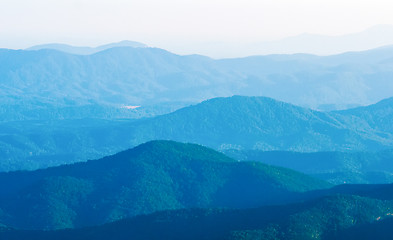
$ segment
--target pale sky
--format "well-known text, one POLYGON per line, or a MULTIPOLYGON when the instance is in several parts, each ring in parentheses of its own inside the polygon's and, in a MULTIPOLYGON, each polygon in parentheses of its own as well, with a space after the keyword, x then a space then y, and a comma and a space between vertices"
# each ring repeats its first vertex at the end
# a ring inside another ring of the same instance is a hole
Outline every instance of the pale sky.
POLYGON ((0 0, 0 48, 24 48, 37 44, 56 42, 77 45, 94 46, 111 42, 117 42, 123 40, 130 40, 142 42, 151 46, 160 47, 181 52, 181 49, 193 44, 202 44, 206 42, 252 42, 273 40, 305 33, 311 33, 327 35, 339 35, 361 31, 378 24, 393 24, 393 2, 386 0, 299 0, 149 0, 0 0))

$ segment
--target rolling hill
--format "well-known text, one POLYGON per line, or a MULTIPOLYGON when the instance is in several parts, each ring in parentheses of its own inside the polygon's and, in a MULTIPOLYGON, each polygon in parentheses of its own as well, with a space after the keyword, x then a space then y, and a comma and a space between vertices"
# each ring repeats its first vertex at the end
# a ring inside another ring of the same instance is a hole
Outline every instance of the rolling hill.
POLYGON ((147 214, 162 210, 172 209, 217 207, 222 208, 244 208, 297 201, 303 192, 329 187, 327 183, 287 169, 269 166, 261 163, 239 162, 211 149, 193 144, 185 144, 169 141, 152 141, 123 152, 97 160, 28 172, 0 173, 0 222, 7 226, 26 229, 57 229, 78 227, 101 224, 142 214, 147 214))
POLYGON ((356 121, 358 125, 369 126, 374 129, 381 132, 388 134, 393 134, 393 98, 389 98, 381 101, 376 104, 368 105, 370 106, 360 107, 337 112, 344 117, 348 124, 352 124, 356 121))
MULTIPOLYGON (((136 120, 104 120, 94 119, 29 122, 9 122, 1 124, 0 147, 3 160, 1 166, 2 171, 22 169, 30 169, 97 158, 112 154, 148 141, 162 139, 198 143, 222 151, 232 149, 242 150, 285 151, 313 152, 320 151, 376 151, 393 148, 393 134, 388 127, 379 127, 366 123, 360 115, 352 115, 345 112, 321 112, 300 107, 268 98, 262 97, 254 97, 235 96, 228 98, 219 98, 211 99, 195 105, 183 108, 174 112, 156 117, 136 120)), ((378 122, 378 116, 387 123, 391 120, 383 115, 373 114, 374 121, 378 122)), ((385 101, 371 106, 378 109, 380 104, 385 105, 385 101)))
POLYGON ((135 126, 130 133, 136 135, 133 139, 142 138, 142 142, 151 139, 168 139, 200 143, 218 149, 249 149, 272 150, 284 150, 308 152, 318 151, 357 150, 379 149, 392 146, 392 134, 388 132, 381 132, 369 126, 360 124, 356 119, 349 124, 340 113, 329 113, 316 111, 296 106, 265 97, 254 97, 234 96, 229 98, 217 98, 208 100, 196 105, 184 108, 172 113, 143 121, 135 122, 135 126))
POLYGON ((113 47, 91 55, 75 55, 48 49, 32 51, 0 49, 0 62, 4 63, 0 66, 1 86, 1 94, 8 102, 33 101, 56 104, 87 104, 91 102, 102 104, 129 105, 146 105, 174 101, 194 101, 198 99, 204 99, 218 95, 225 94, 226 90, 214 90, 218 83, 222 83, 230 81, 229 75, 216 70, 210 58, 195 56, 179 56, 161 49, 151 48, 113 47))

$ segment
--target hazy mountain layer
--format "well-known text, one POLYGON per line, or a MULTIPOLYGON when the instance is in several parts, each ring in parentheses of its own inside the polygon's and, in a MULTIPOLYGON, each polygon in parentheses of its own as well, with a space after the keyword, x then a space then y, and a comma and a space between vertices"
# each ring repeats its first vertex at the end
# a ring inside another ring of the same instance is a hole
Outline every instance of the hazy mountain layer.
POLYGON ((90 55, 83 56, 45 49, 34 51, 1 49, 0 54, 0 92, 2 105, 15 105, 32 101, 55 104, 86 104, 92 102, 99 104, 122 105, 143 105, 176 101, 199 102, 209 98, 236 95, 247 95, 266 96, 299 105, 322 109, 346 108, 350 106, 370 104, 389 97, 393 96, 392 70, 393 48, 382 48, 368 51, 348 53, 324 57, 300 54, 290 55, 270 55, 233 59, 215 60, 198 55, 182 56, 176 55, 161 49, 149 48, 115 47, 90 55))
MULTIPOLYGON (((135 134, 134 139, 168 139, 200 143, 218 149, 246 149, 303 151, 352 150, 380 149, 385 147, 392 146, 392 133, 388 131, 380 131, 367 124, 363 124, 363 120, 351 115, 344 115, 339 112, 330 113, 314 111, 264 97, 249 97, 235 96, 230 98, 218 98, 205 101, 200 104, 184 108, 172 113, 143 121, 136 122, 129 134, 135 134)), ((380 108, 379 103, 373 108, 380 108)))
POLYGON ((232 58, 256 55, 279 54, 290 54, 303 53, 321 55, 332 55, 346 52, 363 51, 393 44, 393 25, 377 25, 360 32, 334 36, 330 36, 317 34, 305 33, 271 41, 255 41, 255 39, 251 39, 247 42, 235 41, 231 42, 230 40, 217 42, 206 42, 189 46, 191 49, 184 49, 184 47, 175 50, 178 52, 198 53, 216 58, 232 58))
POLYGON ((2 122, 25 121, 26 125, 28 125, 30 121, 39 121, 64 120, 97 119, 117 120, 120 119, 134 119, 151 117, 172 112, 183 107, 193 104, 189 102, 168 102, 157 104, 143 106, 121 105, 113 105, 94 103, 83 104, 67 103, 57 104, 45 102, 26 101, 22 102, 16 101, 0 106, 0 123, 2 122))
POLYGON ((330 182, 334 184, 355 183, 367 183, 371 184, 382 183, 393 183, 393 151, 389 150, 377 152, 322 152, 308 153, 294 152, 272 151, 246 150, 229 150, 224 153, 238 160, 247 161, 256 161, 271 165, 284 167, 299 171, 330 182))
POLYGON ((148 119, 107 121, 94 119, 35 122, 12 122, 0 124, 1 133, 0 138, 0 153, 3 159, 0 170, 29 169, 102 157, 137 145, 147 141, 163 139, 197 143, 222 151, 230 149, 246 150, 315 152, 320 151, 375 151, 388 148, 393 148, 393 134, 389 124, 393 118, 391 101, 387 100, 369 107, 337 112, 319 112, 270 99, 261 97, 246 97, 237 96, 229 98, 218 98, 209 100, 196 105, 184 108, 172 113, 148 119), (368 121, 360 114, 363 110, 374 111, 371 115, 373 120, 368 121))
POLYGON ((26 49, 27 50, 36 50, 49 49, 56 50, 68 53, 82 55, 88 55, 92 54, 112 48, 117 47, 127 47, 140 48, 144 48, 149 47, 146 45, 138 42, 130 41, 120 41, 122 42, 108 44, 99 46, 97 47, 83 47, 73 46, 65 44, 59 44, 55 43, 51 44, 36 45, 26 49))
POLYGON ((222 73, 216 70, 210 59, 197 56, 178 56, 161 49, 147 48, 115 47, 92 55, 82 56, 51 50, 27 51, 20 50, 16 51, 4 49, 0 51, 0 62, 4 63, 0 66, 1 86, 1 96, 9 101, 16 99, 42 101, 50 101, 54 103, 69 103, 86 104, 92 101, 101 104, 142 105, 172 101, 187 101, 212 97, 225 93, 230 94, 226 89, 218 90, 217 86, 222 85, 230 80, 226 77, 229 73, 222 73))

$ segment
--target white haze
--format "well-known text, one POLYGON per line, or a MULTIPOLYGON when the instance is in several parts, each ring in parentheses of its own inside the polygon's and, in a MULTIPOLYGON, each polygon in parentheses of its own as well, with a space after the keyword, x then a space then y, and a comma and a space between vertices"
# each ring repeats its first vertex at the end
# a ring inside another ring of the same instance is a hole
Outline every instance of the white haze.
MULTIPOLYGON (((153 0, 49 0, 2 0, 0 11, 0 48, 26 48, 33 45, 54 42, 65 43, 80 46, 94 46, 124 40, 131 40, 145 43, 150 46, 159 47, 181 54, 197 53, 217 57, 231 57, 258 54, 271 53, 264 50, 271 42, 306 33, 331 36, 345 35, 360 32, 375 25, 386 24, 393 25, 392 2, 384 0, 349 1, 329 0, 303 0, 299 1, 283 0, 268 1, 246 0, 201 0, 197 1, 185 0, 169 0, 165 1, 153 0)), ((373 47, 379 45, 371 38, 363 41, 374 43, 361 48, 373 47)), ((393 44, 392 38, 377 35, 379 39, 389 39, 388 44, 393 44)), ((318 54, 334 53, 338 49, 332 49, 318 54)))

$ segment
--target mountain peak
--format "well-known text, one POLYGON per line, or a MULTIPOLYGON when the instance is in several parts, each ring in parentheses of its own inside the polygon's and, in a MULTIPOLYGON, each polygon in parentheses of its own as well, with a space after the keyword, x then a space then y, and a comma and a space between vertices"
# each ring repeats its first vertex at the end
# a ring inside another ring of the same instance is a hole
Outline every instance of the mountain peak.
POLYGON ((142 43, 136 42, 134 41, 124 40, 119 42, 107 44, 95 47, 81 46, 75 46, 66 44, 58 43, 52 43, 33 46, 25 50, 37 50, 48 49, 60 51, 73 54, 80 55, 88 55, 92 54, 112 48, 117 47, 125 47, 140 48, 144 48, 148 47, 148 46, 142 43))
POLYGON ((144 48, 148 47, 148 46, 142 43, 136 42, 134 41, 124 40, 116 43, 112 43, 104 45, 99 46, 94 49, 98 49, 96 50, 100 51, 115 47, 127 47, 140 48, 144 48))
POLYGON ((207 100, 201 103, 201 105, 212 105, 216 108, 220 105, 228 109, 241 109, 245 111, 253 109, 256 111, 258 109, 259 111, 263 110, 279 108, 285 110, 292 110, 296 109, 300 111, 310 111, 307 109, 288 103, 273 99, 273 98, 262 96, 246 96, 234 95, 230 97, 220 97, 207 100))
MULTIPOLYGON (((260 163, 238 162, 216 151, 194 144, 186 144, 169 141, 151 141, 133 149, 98 160, 66 166, 62 166, 31 172, 17 172, 0 174, 0 201, 11 199, 9 203, 2 205, 2 210, 16 218, 21 219, 18 224, 11 227, 30 229, 53 229, 77 227, 100 224, 128 217, 171 209, 203 207, 223 207, 244 208, 270 204, 274 202, 287 202, 291 197, 294 201, 298 195, 292 193, 331 187, 327 183, 288 169, 277 168, 260 163), (65 211, 57 211, 57 206, 64 206, 65 211), (83 225, 78 221, 83 218, 83 225), (95 206, 90 208, 84 206, 95 206)), ((3 222, 8 226, 10 221, 3 222)))
POLYGON ((233 162, 234 160, 221 153, 214 150, 197 144, 189 143, 182 143, 170 140, 154 140, 142 144, 125 152, 135 154, 140 157, 140 156, 144 156, 145 159, 147 155, 148 156, 160 156, 159 160, 160 159, 164 161, 168 160, 171 161, 171 159, 167 156, 178 156, 182 158, 191 159, 199 159, 203 161, 233 162))

